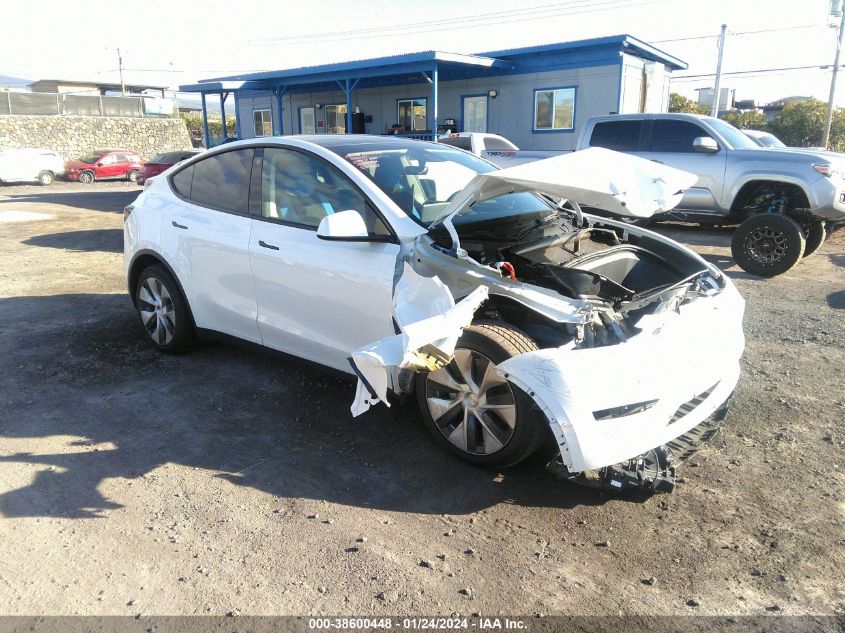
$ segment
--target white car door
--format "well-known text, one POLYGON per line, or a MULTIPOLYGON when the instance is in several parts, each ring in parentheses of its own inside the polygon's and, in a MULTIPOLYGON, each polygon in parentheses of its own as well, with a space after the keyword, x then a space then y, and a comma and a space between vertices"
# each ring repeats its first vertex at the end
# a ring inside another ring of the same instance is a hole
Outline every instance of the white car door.
POLYGON ((249 241, 253 222, 249 214, 249 191, 254 149, 246 148, 214 154, 183 169, 173 176, 172 185, 181 199, 165 208, 161 237, 162 248, 182 284, 197 326, 260 343, 261 338, 257 325, 257 304, 252 282, 249 253, 249 241))
POLYGON ((263 148, 260 212, 255 217, 250 244, 250 254, 254 284, 258 305, 258 326, 265 345, 339 369, 350 371, 348 359, 352 350, 395 333, 392 317, 393 279, 399 248, 386 225, 359 190, 335 167, 323 159, 305 151, 286 148, 263 148), (351 209, 358 211, 364 218, 371 236, 367 241, 331 241, 318 238, 315 230, 327 214, 351 209))

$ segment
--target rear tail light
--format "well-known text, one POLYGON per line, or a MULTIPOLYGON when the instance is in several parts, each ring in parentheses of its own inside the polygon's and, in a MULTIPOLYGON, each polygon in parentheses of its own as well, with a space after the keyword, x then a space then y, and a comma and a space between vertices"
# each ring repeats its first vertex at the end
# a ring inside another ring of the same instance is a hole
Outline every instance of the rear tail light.
POLYGON ((131 214, 134 209, 134 205, 131 204, 124 207, 123 214, 123 218, 125 222, 131 214))

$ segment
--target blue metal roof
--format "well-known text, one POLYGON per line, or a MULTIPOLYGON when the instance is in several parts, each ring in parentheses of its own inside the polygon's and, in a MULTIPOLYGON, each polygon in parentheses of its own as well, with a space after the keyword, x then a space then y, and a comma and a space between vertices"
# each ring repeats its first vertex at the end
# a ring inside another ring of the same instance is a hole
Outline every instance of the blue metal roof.
POLYGON ((663 63, 673 70, 687 69, 686 63, 630 35, 617 35, 606 37, 475 54, 461 54, 434 50, 328 64, 250 73, 207 79, 194 84, 180 86, 181 91, 214 93, 236 90, 267 90, 276 86, 294 87, 308 85, 311 89, 331 88, 333 83, 347 79, 363 80, 359 88, 411 81, 407 75, 423 73, 428 72, 437 64, 441 81, 520 72, 533 72, 556 69, 592 66, 613 63, 621 52, 627 51, 642 58, 663 63))

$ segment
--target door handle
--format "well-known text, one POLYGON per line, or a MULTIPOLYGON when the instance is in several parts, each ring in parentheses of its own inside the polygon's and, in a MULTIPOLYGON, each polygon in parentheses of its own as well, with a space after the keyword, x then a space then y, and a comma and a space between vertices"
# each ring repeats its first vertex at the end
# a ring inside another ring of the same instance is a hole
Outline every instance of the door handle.
POLYGON ((279 247, 265 242, 263 240, 259 240, 259 246, 272 250, 279 250, 279 247))
POLYGON ((172 226, 176 228, 183 229, 187 229, 188 227, 184 225, 180 224, 175 221, 172 221, 172 226))

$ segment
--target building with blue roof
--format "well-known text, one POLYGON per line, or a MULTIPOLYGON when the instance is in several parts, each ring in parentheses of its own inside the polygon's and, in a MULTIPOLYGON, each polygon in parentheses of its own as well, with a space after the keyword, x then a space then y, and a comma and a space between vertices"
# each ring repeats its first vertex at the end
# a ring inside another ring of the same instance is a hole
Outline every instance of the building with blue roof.
MULTIPOLYGON (((233 96, 238 138, 288 134, 400 134, 429 139, 445 132, 478 131, 503 135, 524 149, 572 149, 583 123, 593 115, 667 110, 671 72, 688 68, 684 62, 628 34, 593 39, 472 54, 428 51, 361 60, 213 78, 179 88, 183 91, 201 94, 205 116, 208 98, 219 99, 225 119, 227 97, 233 96)), ((205 121, 207 145, 214 145, 223 139, 210 139, 205 121)))

